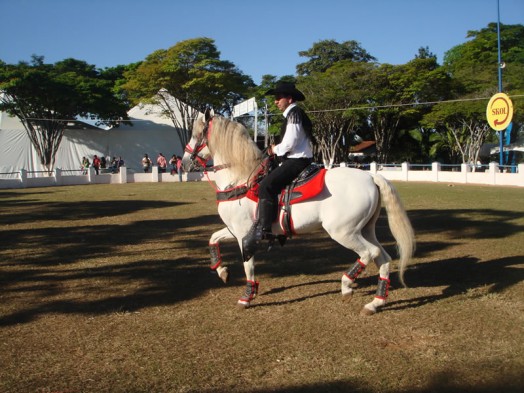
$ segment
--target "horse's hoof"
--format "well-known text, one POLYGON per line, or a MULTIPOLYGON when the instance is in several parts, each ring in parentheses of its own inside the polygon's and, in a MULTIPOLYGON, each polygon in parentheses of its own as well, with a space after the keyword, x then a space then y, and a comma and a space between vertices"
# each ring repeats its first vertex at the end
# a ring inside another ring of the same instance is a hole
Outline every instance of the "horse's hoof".
POLYGON ((376 310, 372 310, 368 308, 364 307, 363 308, 360 313, 360 315, 367 316, 371 316, 375 314, 376 312, 376 310))
POLYGON ((342 301, 347 302, 351 301, 353 296, 353 292, 346 292, 348 293, 343 293, 342 296, 342 301))
POLYGON ((229 273, 228 268, 224 268, 219 274, 219 278, 223 281, 224 284, 228 284, 227 283, 229 279, 229 273))
POLYGON ((250 307, 250 303, 245 301, 239 300, 237 303, 238 308, 244 310, 250 307))

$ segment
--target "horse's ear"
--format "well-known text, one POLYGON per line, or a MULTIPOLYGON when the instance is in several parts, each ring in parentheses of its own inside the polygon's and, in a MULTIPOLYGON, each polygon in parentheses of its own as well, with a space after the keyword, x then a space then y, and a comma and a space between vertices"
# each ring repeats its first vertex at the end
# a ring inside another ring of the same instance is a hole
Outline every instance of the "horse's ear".
POLYGON ((205 122, 207 122, 214 116, 214 112, 213 109, 208 107, 205 111, 204 114, 204 118, 205 122))

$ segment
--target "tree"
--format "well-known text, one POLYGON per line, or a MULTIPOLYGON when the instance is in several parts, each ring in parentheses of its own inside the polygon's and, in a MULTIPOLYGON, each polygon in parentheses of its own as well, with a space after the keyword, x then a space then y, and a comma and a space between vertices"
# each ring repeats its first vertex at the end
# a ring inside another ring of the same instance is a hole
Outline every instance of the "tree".
POLYGON ((415 56, 416 59, 426 59, 433 58, 435 61, 437 58, 437 56, 433 53, 430 51, 428 46, 424 47, 420 47, 417 54, 415 56))
POLYGON ((49 171, 53 170, 56 153, 60 145, 66 124, 80 117, 88 118, 110 126, 118 126, 122 120, 127 120, 126 105, 113 94, 111 81, 103 78, 94 66, 79 60, 68 59, 52 64, 45 64, 43 57, 33 56, 30 63, 20 62, 16 65, 0 63, 0 89, 3 93, 0 97, 0 109, 20 119, 44 167, 49 171))
POLYGON ((422 123, 427 125, 435 129, 440 129, 451 136, 455 146, 450 151, 460 157, 462 163, 467 163, 473 165, 478 161, 481 146, 492 133, 490 128, 485 119, 485 101, 465 101, 463 102, 443 103, 436 105, 432 112, 426 115, 422 123))
MULTIPOLYGON (((487 27, 478 31, 468 31, 467 36, 470 40, 454 47, 445 53, 444 64, 449 73, 463 84, 465 94, 484 91, 488 88, 494 88, 498 86, 498 50, 497 23, 489 23, 487 27)), ((500 24, 501 55, 506 67, 502 70, 504 91, 519 90, 524 89, 524 82, 522 78, 522 74, 524 63, 524 25, 508 25, 500 24)))
POLYGON ((322 40, 317 42, 308 50, 299 52, 300 57, 308 57, 309 61, 296 65, 297 74, 300 76, 310 75, 314 72, 324 72, 329 68, 339 61, 348 60, 355 62, 373 62, 377 60, 361 47, 359 43, 353 40, 339 43, 334 40, 322 40))
MULTIPOLYGON (((443 140, 453 140, 455 144, 455 150, 463 163, 476 163, 482 143, 493 136, 485 117, 487 98, 491 96, 498 91, 498 52, 497 23, 490 23, 487 27, 478 31, 469 31, 467 37, 472 39, 463 44, 455 46, 446 53, 444 59, 444 66, 455 82, 454 93, 456 99, 463 99, 463 102, 436 105, 433 112, 424 118, 424 123, 438 127, 440 132, 451 134, 443 140)), ((501 71, 502 75, 503 91, 510 95, 521 95, 524 91, 524 81, 521 77, 524 73, 524 25, 506 25, 500 24, 501 51, 504 67, 501 71)), ((520 123, 524 118, 522 111, 522 100, 514 100, 514 114, 513 123, 520 123)))
POLYGON ((392 147, 400 129, 410 129, 414 128, 423 115, 429 111, 429 106, 424 104, 425 102, 441 100, 449 97, 449 88, 451 81, 445 70, 438 66, 435 58, 430 56, 426 58, 416 58, 403 65, 396 65, 382 64, 370 76, 368 87, 370 95, 368 105, 373 107, 369 112, 368 121, 374 133, 376 144, 378 161, 384 163, 388 161, 392 147))
POLYGON ((211 38, 197 38, 182 41, 166 50, 158 50, 149 55, 138 67, 125 73, 127 81, 122 87, 127 93, 131 101, 135 103, 154 103, 161 106, 165 115, 171 119, 179 134, 181 143, 185 146, 190 136, 184 130, 191 130, 193 121, 199 110, 203 111, 206 107, 211 106, 219 113, 226 115, 232 114, 233 106, 240 102, 244 99, 247 92, 254 84, 250 78, 238 70, 233 63, 220 59, 220 54, 211 38), (181 123, 174 114, 179 111, 182 115, 181 123), (176 97, 176 102, 169 100, 169 96, 176 97))
POLYGON ((133 106, 133 104, 128 96, 127 91, 121 87, 127 82, 125 78, 125 73, 133 71, 141 64, 141 62, 137 62, 126 65, 118 65, 114 67, 108 67, 100 70, 100 77, 111 82, 113 86, 113 90, 114 94, 122 100, 126 105, 129 108, 133 106))
POLYGON ((326 166, 332 166, 335 161, 347 159, 347 149, 350 144, 341 144, 342 138, 349 138, 359 130, 365 122, 366 112, 355 108, 363 106, 367 103, 368 93, 367 88, 369 75, 376 66, 372 63, 347 61, 337 61, 337 63, 324 72, 315 72, 307 76, 300 78, 298 87, 304 92, 307 98, 304 105, 313 120, 314 128, 314 134, 318 144, 316 153, 326 166))

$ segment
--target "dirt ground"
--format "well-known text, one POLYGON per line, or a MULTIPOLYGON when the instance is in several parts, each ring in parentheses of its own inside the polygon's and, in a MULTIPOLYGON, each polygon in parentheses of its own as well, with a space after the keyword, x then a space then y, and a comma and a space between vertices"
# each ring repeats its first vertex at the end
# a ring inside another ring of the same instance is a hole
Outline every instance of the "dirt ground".
MULTIPOLYGON (((361 307, 374 297, 378 270, 372 265, 358 281, 359 285, 351 302, 341 301, 340 278, 357 257, 319 232, 291 240, 282 248, 277 248, 257 258, 257 278, 260 282, 260 293, 250 309, 241 310, 235 305, 244 288, 245 280, 238 247, 233 242, 222 245, 223 258, 231 270, 232 279, 226 286, 209 271, 208 239, 212 232, 221 228, 212 189, 207 183, 162 184, 158 183, 67 187, 0 191, 0 392, 76 393, 83 392, 361 392, 438 392, 511 393, 524 391, 524 190, 515 188, 396 183, 417 234, 417 253, 405 275, 407 288, 401 287, 394 271, 388 305, 371 318, 359 315, 361 307)), ((392 256, 396 251, 384 217, 379 218, 377 233, 392 256)))

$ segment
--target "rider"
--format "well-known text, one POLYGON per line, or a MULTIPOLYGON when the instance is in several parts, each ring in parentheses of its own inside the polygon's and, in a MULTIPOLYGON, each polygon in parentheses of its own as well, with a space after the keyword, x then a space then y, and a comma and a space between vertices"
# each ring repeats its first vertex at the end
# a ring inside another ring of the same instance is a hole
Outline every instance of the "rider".
POLYGON ((259 242, 263 239, 269 239, 273 238, 271 226, 278 214, 278 204, 277 197, 281 190, 292 182, 312 161, 312 148, 311 143, 315 141, 312 132, 312 123, 303 109, 297 106, 296 102, 305 100, 304 94, 297 89, 293 83, 285 82, 281 82, 264 94, 274 96, 276 105, 283 113, 285 120, 282 125, 280 136, 282 141, 278 144, 270 146, 266 152, 270 155, 276 155, 281 164, 267 175, 261 182, 259 186, 258 218, 242 241, 244 260, 248 260, 254 253, 259 242))

